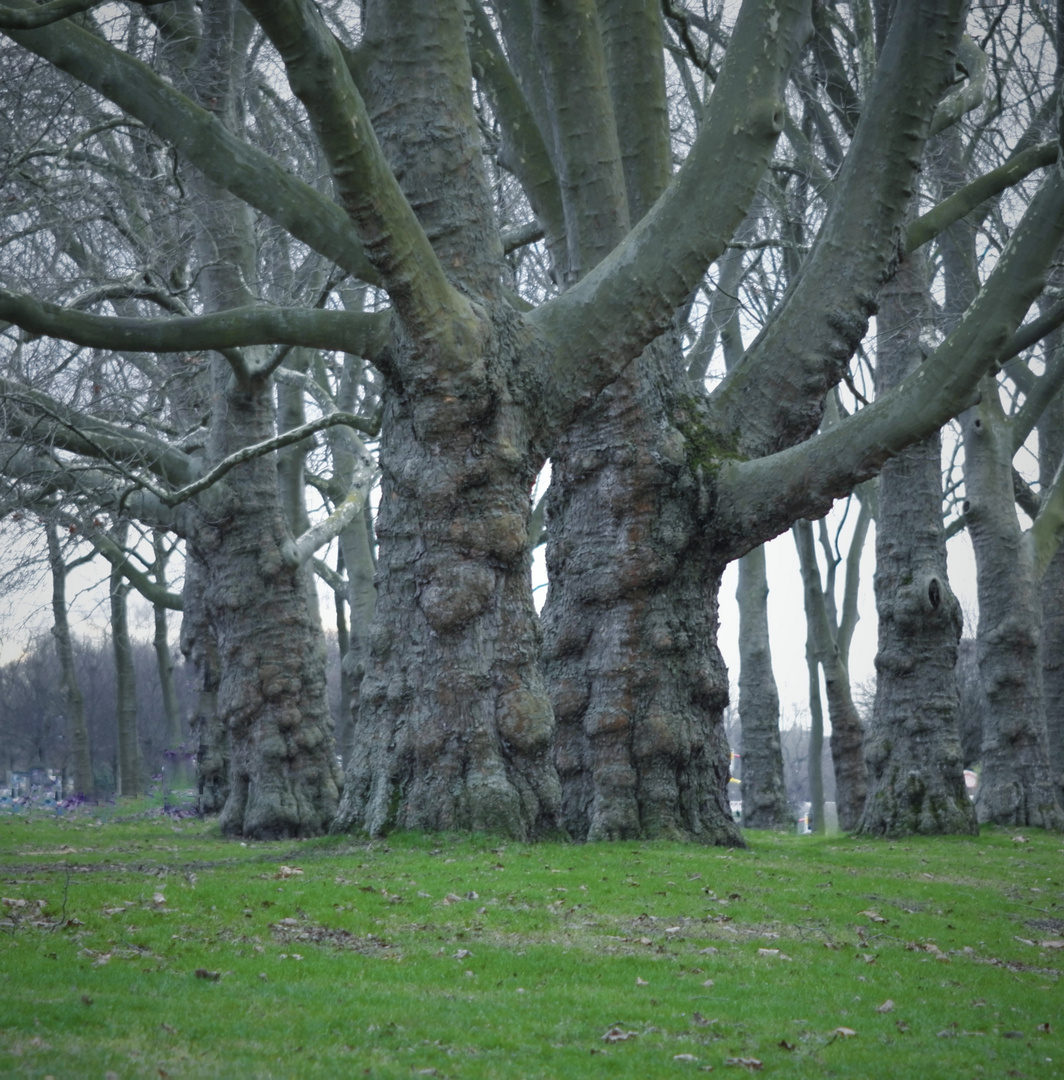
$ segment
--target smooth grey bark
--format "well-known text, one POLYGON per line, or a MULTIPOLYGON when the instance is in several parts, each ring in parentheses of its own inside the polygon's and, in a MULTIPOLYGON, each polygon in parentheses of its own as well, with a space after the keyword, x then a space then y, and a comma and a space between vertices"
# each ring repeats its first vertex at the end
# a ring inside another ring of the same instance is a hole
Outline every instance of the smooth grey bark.
MULTIPOLYGON (((907 448, 885 464, 880 474, 876 545, 875 591, 879 620, 876 695, 865 744, 870 792, 857 831, 873 835, 974 833, 979 830, 964 782, 959 739, 959 699, 954 671, 962 625, 960 606, 948 583, 942 522, 941 441, 937 433, 907 448)), ((921 363, 920 333, 928 318, 926 269, 920 256, 903 259, 893 280, 881 292, 876 355, 876 394, 886 393, 921 363)))
POLYGON ((979 610, 977 641, 979 668, 989 707, 984 722, 980 784, 975 806, 980 821, 998 824, 1064 829, 1064 817, 1050 763, 1042 682, 1041 583, 1033 547, 1015 515, 1012 479, 1012 441, 993 380, 988 377, 984 382, 981 402, 962 417, 965 454, 966 518, 976 558, 979 610))
POLYGON ((70 752, 70 764, 75 794, 91 799, 96 793, 84 704, 75 669, 66 590, 67 569, 56 526, 49 522, 45 527, 52 583, 53 635, 60 667, 61 693, 66 718, 70 752))
MULTIPOLYGON (((116 681, 116 716, 118 747, 118 794, 122 796, 136 796, 143 791, 145 780, 138 731, 138 705, 132 643, 129 632, 127 599, 130 586, 116 567, 111 567, 109 583, 110 617, 116 681)), ((115 540, 119 547, 125 547, 128 523, 118 521, 113 530, 115 540)))
MULTIPOLYGON (((812 523, 802 519, 793 527, 803 580, 807 627, 807 650, 824 674, 825 692, 832 729, 830 743, 835 781, 835 799, 840 828, 849 832, 856 826, 864 807, 866 792, 865 768, 861 753, 863 728, 851 695, 844 651, 838 644, 838 621, 834 614, 834 569, 832 565, 826 586, 822 583, 816 554, 812 523)), ((811 710, 822 713, 818 674, 815 681, 810 673, 811 710)))
MULTIPOLYGON (((810 809, 810 830, 815 833, 823 833, 826 829, 823 759, 824 726, 823 703, 820 688, 820 667, 815 636, 815 623, 812 615, 822 598, 822 593, 818 570, 808 559, 801 562, 803 586, 803 599, 806 612, 807 639, 805 652, 808 681, 808 696, 810 715, 810 730, 808 747, 809 763, 810 809)), ((800 550, 800 528, 803 522, 797 522, 791 527, 800 550)))
MULTIPOLYGON (((1059 549, 1044 572, 1041 587, 1041 599, 1043 612, 1042 633, 1042 663, 1043 687, 1050 766, 1057 791, 1057 799, 1064 807, 1064 550, 1059 549)), ((1048 404, 1038 423, 1040 490, 1047 491, 1064 456, 1064 395, 1058 393, 1048 404)), ((1064 345, 1058 332, 1046 339, 1045 347, 1047 358, 1052 358, 1064 345)))
POLYGON ((741 748, 742 766, 742 825, 746 828, 780 828, 790 826, 794 817, 786 794, 782 748, 779 731, 779 699, 772 667, 767 606, 769 589, 766 572, 764 547, 757 547, 739 560, 736 598, 739 610, 739 710, 742 732, 741 748))
MULTIPOLYGON (((169 642, 169 632, 167 608, 157 602, 153 607, 154 628, 153 645, 156 657, 164 715, 166 720, 166 744, 164 751, 168 780, 171 787, 184 787, 190 780, 189 770, 187 766, 180 712, 174 676, 174 664, 169 642)), ((157 531, 152 535, 155 558, 155 582, 164 592, 166 588, 165 568, 168 555, 164 536, 157 531)))

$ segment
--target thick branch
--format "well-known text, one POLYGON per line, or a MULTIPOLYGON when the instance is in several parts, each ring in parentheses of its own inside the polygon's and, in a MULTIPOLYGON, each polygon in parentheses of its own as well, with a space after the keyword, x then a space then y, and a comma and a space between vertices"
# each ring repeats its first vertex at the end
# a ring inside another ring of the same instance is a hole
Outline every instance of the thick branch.
POLYGON ((745 214, 773 150, 784 120, 783 91, 791 63, 809 31, 808 5, 798 0, 777 5, 761 0, 745 0, 733 35, 722 71, 709 103, 707 114, 690 154, 662 197, 619 246, 578 284, 529 316, 557 346, 545 419, 563 421, 575 408, 590 398, 667 326, 673 314, 701 280, 707 266, 720 255, 745 214))
POLYGON ((378 357, 389 341, 389 314, 294 308, 242 307, 201 316, 143 319, 94 315, 50 303, 0 288, 0 317, 31 333, 50 336, 88 347, 119 351, 190 352, 227 349, 253 345, 278 344, 350 352, 371 359, 378 357))
MULTIPOLYGON (((564 213, 557 176, 546 143, 518 81, 497 41, 491 24, 478 0, 467 0, 467 30, 471 63, 478 82, 488 95, 501 128, 502 140, 500 163, 517 177, 540 224, 541 235, 544 230, 556 241, 564 236, 564 213)), ((503 237, 505 251, 514 250, 503 237)))
POLYGON ((760 457, 808 437, 819 427, 825 392, 840 380, 874 313, 878 289, 891 271, 935 101, 953 76, 953 54, 961 28, 963 4, 956 0, 927 0, 897 7, 872 90, 840 174, 831 208, 796 282, 738 366, 722 382, 711 398, 711 422, 720 439, 746 456, 760 457))
POLYGON ((461 348, 458 342, 445 341, 453 321, 472 322, 473 315, 468 301, 448 282, 439 260, 386 161, 360 97, 334 38, 312 0, 243 0, 285 61, 289 85, 305 107, 331 168, 338 195, 356 227, 404 325, 416 339, 439 342, 445 350, 461 348))
POLYGON ((183 600, 180 595, 172 593, 152 580, 149 576, 134 565, 129 554, 103 533, 91 528, 84 533, 86 537, 100 554, 124 577, 129 581, 138 592, 154 605, 176 611, 183 611, 183 600))
POLYGON ((833 500, 876 473, 886 459, 939 427, 971 404, 979 379, 997 361, 1044 284, 1047 268, 1064 236, 1064 180, 1058 170, 1053 170, 1029 207, 989 279, 957 328, 928 360, 895 389, 831 429, 802 444, 757 460, 724 464, 719 473, 718 505, 722 513, 737 516, 730 533, 745 537, 736 555, 784 530, 794 519, 824 514, 833 500))
POLYGON ((43 392, 0 376, 0 397, 10 400, 16 407, 7 411, 5 418, 8 435, 38 442, 46 442, 50 446, 111 463, 135 464, 148 469, 161 478, 171 483, 184 484, 190 482, 196 470, 187 456, 164 442, 129 427, 112 423, 69 406, 43 392))
POLYGON ((1054 164, 1058 155, 1058 143, 1046 142, 1023 152, 1001 166, 979 177, 920 217, 906 228, 902 246, 905 253, 910 253, 931 240, 965 216, 982 203, 1021 181, 1037 169, 1054 164))

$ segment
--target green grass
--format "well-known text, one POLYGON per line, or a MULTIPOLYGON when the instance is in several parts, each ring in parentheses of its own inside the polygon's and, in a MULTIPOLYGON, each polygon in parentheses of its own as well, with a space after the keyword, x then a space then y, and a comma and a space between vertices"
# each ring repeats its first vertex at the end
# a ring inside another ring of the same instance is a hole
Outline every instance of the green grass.
POLYGON ((746 1070, 728 1059, 757 1059, 761 1073, 792 1077, 1064 1077, 1064 995, 1060 986, 1064 932, 1064 840, 1056 835, 985 830, 981 837, 881 842, 750 834, 751 850, 729 852, 670 843, 526 846, 479 837, 397 835, 372 843, 346 838, 251 844, 222 840, 211 823, 129 818, 0 818, 0 1071, 0 1076, 130 1077, 679 1077, 709 1069, 738 1077, 746 1070))

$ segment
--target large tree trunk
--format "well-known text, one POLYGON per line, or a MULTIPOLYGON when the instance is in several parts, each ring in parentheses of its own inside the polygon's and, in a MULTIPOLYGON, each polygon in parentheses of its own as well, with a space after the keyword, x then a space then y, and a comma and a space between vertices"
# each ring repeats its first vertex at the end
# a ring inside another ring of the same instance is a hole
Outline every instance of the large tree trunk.
MULTIPOLYGON (((870 788, 858 832, 876 835, 975 833, 978 825, 964 783, 959 736, 959 699, 954 671, 962 625, 960 606, 948 583, 942 521, 941 446, 937 433, 905 450, 885 464, 880 475, 875 587, 879 620, 876 697, 865 746, 870 788)), ((920 259, 906 259, 881 293, 876 360, 877 395, 900 382, 920 361, 919 335, 926 318, 926 276, 920 259)))
POLYGON ((768 589, 764 547, 758 547, 739 560, 737 598, 739 610, 739 712, 742 735, 742 825, 748 828, 780 828, 790 826, 794 818, 787 799, 779 724, 779 699, 772 667, 767 608, 768 589))
POLYGON ((73 645, 69 623, 66 589, 67 570, 55 525, 50 523, 45 526, 52 580, 53 635, 60 667, 61 691, 66 718, 70 750, 70 762, 75 794, 91 798, 95 793, 95 781, 93 773, 83 696, 78 683, 73 654, 73 645))
POLYGON ((962 416, 965 454, 966 518, 976 557, 979 609, 977 641, 979 668, 989 707, 984 724, 980 783, 976 804, 979 821, 1005 825, 1064 829, 1064 814, 1057 800, 1055 779, 1050 765, 1042 682, 1041 583, 1036 572, 1033 546, 1021 528, 1015 512, 1012 476, 1012 440, 1003 415, 995 381, 986 378, 980 404, 962 416))
MULTIPOLYGON (((237 467, 202 500, 188 532, 188 560, 199 563, 207 614, 218 657, 217 711, 230 740, 229 792, 220 820, 222 831, 261 839, 320 834, 328 828, 336 808, 340 778, 335 756, 325 678, 325 643, 316 611, 310 605, 307 567, 293 567, 285 554, 291 541, 279 495, 275 460, 267 455, 237 467)), ((224 371, 228 385, 224 393, 225 424, 215 429, 224 435, 212 449, 218 457, 272 436, 275 417, 271 389, 265 380, 234 386, 224 371)))
POLYGON ((728 698, 727 674, 716 644, 717 594, 724 563, 700 537, 698 464, 680 431, 693 402, 677 350, 666 338, 651 347, 597 402, 588 419, 574 428, 555 450, 548 507, 547 558, 550 586, 544 610, 545 639, 544 661, 558 723, 556 758, 563 787, 566 826, 575 837, 595 840, 648 836, 667 836, 728 845, 743 844, 726 797, 729 759, 722 718, 728 698))
MULTIPOLYGON (((214 648, 218 659, 216 714, 228 737, 227 797, 219 821, 224 832, 261 839, 321 834, 329 827, 337 806, 341 779, 335 756, 325 677, 325 645, 308 571, 287 557, 292 537, 281 495, 276 457, 269 454, 236 467, 200 498, 187 516, 187 561, 194 564, 208 628, 200 655, 207 662, 214 648)), ((201 271, 197 284, 206 311, 220 311, 256 302, 248 283, 257 280, 257 253, 252 217, 248 206, 197 173, 191 182, 196 200, 196 245, 201 271)), ((205 461, 207 468, 234 452, 274 436, 276 419, 271 380, 238 370, 227 358, 212 354, 211 430, 205 461)), ((230 0, 216 0, 204 6, 202 43, 192 84, 199 97, 218 111, 230 127, 239 128, 244 58, 253 24, 230 0)), ((199 781, 207 803, 215 800, 221 786, 220 733, 206 729, 204 743, 211 771, 199 781)), ((298 498, 288 484, 289 510, 299 518, 298 498)), ((211 671, 200 672, 209 707, 211 671)), ((302 471, 297 451, 287 472, 302 471)))
POLYGON ((485 384, 477 398, 456 414, 453 394, 388 395, 381 436, 381 501, 377 525, 379 584, 351 759, 336 828, 359 826, 374 834, 392 827, 484 830, 517 837, 543 836, 560 831, 560 794, 550 752, 555 723, 538 665, 540 636, 532 600, 528 546, 529 493, 544 459, 534 446, 535 429, 512 383, 515 318, 502 308, 493 336, 504 348, 485 359, 485 384))
MULTIPOLYGON (((1050 766, 1057 791, 1057 799, 1064 807, 1064 548, 1058 550, 1043 574, 1041 590, 1041 599, 1043 611, 1042 640, 1043 687, 1050 766)), ((1058 394, 1046 409, 1038 425, 1039 458, 1041 491, 1047 490, 1064 456, 1064 395, 1058 394)), ((1064 347, 1059 334, 1054 334, 1047 342, 1047 353, 1064 347)))

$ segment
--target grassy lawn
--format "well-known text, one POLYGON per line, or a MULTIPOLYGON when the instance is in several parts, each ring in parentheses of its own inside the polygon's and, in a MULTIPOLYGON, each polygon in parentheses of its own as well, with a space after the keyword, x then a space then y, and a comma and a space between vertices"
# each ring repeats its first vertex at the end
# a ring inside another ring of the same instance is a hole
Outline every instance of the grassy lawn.
POLYGON ((65 819, 12 815, 0 819, 0 1076, 105 1077, 671 1077, 710 1071, 804 1077, 1064 1077, 1064 838, 987 829, 979 839, 916 839, 898 843, 752 834, 750 851, 724 851, 670 843, 527 846, 480 837, 397 835, 372 843, 350 838, 249 844, 220 839, 212 823, 143 816, 127 805, 65 819))

